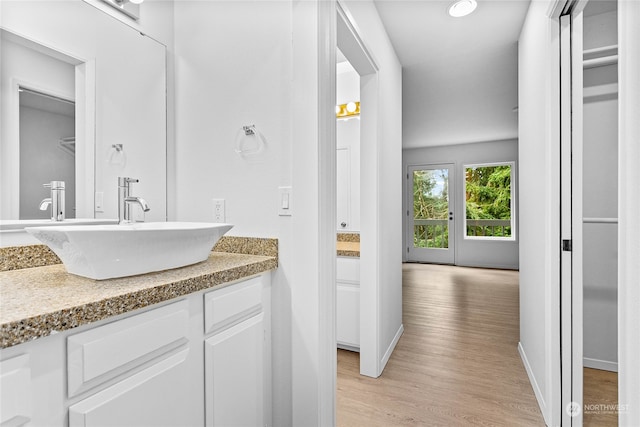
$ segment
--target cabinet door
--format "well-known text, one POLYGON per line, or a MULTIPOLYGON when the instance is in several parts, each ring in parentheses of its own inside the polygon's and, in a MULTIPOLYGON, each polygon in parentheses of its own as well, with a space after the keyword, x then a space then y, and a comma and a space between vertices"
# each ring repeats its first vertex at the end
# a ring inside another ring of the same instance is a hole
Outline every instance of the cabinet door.
POLYGON ((0 425, 5 426, 21 426, 27 424, 31 419, 31 373, 28 353, 1 361, 0 364, 0 425))
POLYGON ((205 392, 206 422, 207 426, 222 426, 227 427, 238 426, 245 427, 265 425, 264 402, 264 313, 255 316, 211 337, 205 341, 205 392))
POLYGON ((100 426, 178 426, 197 425, 203 422, 191 405, 189 369, 186 362, 188 350, 184 349, 106 389, 69 407, 69 427, 81 426, 85 427, 100 426))
POLYGON ((358 285, 349 284, 345 284, 338 282, 337 288, 336 327, 336 338, 338 346, 353 350, 359 349, 360 343, 360 290, 358 285))

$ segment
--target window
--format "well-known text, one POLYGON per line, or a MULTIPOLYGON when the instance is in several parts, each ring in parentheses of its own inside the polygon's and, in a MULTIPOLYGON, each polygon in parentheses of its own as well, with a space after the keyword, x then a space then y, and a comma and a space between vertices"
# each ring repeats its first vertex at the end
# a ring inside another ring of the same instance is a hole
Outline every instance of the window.
POLYGON ((465 239, 515 240, 515 215, 513 203, 514 162, 500 163, 476 165, 465 165, 465 239))

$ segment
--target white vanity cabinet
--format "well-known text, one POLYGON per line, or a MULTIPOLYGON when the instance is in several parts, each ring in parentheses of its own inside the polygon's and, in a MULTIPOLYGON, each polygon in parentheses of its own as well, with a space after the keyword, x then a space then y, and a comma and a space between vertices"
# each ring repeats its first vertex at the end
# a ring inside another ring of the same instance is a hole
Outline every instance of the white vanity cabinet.
POLYGON ((360 343, 360 259, 357 257, 341 257, 337 257, 336 274, 337 282, 336 333, 337 347, 353 351, 359 351, 360 343))
POLYGON ((11 347, 0 351, 0 397, 2 401, 0 425, 25 426, 188 426, 271 426, 270 272, 224 286, 194 293, 148 308, 11 347))
POLYGON ((189 304, 187 299, 177 302, 67 337, 67 385, 69 398, 88 390, 98 389, 69 407, 69 427, 82 427, 117 425, 155 426, 160 425, 197 425, 202 423, 198 402, 190 399, 198 391, 191 389, 188 379, 197 374, 196 359, 188 357, 194 349, 190 347, 189 324, 189 304), (115 382, 106 388, 100 385, 115 382))
POLYGON ((32 410, 30 402, 31 390, 31 381, 30 358, 28 354, 22 354, 2 361, 0 372, 0 394, 1 398, 0 411, 0 426, 20 426, 25 425, 32 420, 32 410))
POLYGON ((205 405, 207 426, 266 426, 271 424, 270 375, 269 300, 268 289, 261 278, 255 278, 233 287, 205 294, 205 327, 208 337, 205 341, 205 405))

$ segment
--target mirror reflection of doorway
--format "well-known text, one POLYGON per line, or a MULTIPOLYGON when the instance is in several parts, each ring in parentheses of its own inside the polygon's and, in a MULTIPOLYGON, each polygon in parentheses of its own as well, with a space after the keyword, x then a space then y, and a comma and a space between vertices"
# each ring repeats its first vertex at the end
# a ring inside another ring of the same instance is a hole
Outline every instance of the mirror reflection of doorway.
POLYGON ((442 165, 432 165, 410 166, 408 170, 408 178, 411 182, 408 187, 410 192, 408 199, 413 201, 408 212, 409 219, 408 224, 408 261, 445 264, 453 264, 455 260, 454 255, 454 249, 453 214, 454 210, 452 194, 453 188, 451 177, 454 169, 454 164, 444 164, 442 165))
POLYGON ((65 181, 65 218, 75 218, 75 101, 20 86, 19 91, 20 175, 20 196, 19 219, 50 219, 50 210, 40 210, 40 202, 49 195, 49 190, 42 185, 53 181, 65 181))

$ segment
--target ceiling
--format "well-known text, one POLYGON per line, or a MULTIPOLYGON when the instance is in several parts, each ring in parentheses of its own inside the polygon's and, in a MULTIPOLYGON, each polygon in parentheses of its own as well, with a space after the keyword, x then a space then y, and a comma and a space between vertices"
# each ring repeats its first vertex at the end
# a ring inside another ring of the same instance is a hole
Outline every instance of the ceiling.
POLYGON ((460 18, 449 17, 447 10, 453 1, 429 0, 373 0, 403 68, 403 147, 410 148, 517 138, 517 114, 513 111, 517 104, 517 42, 529 4, 529 0, 478 0, 478 7, 471 15, 460 18))

